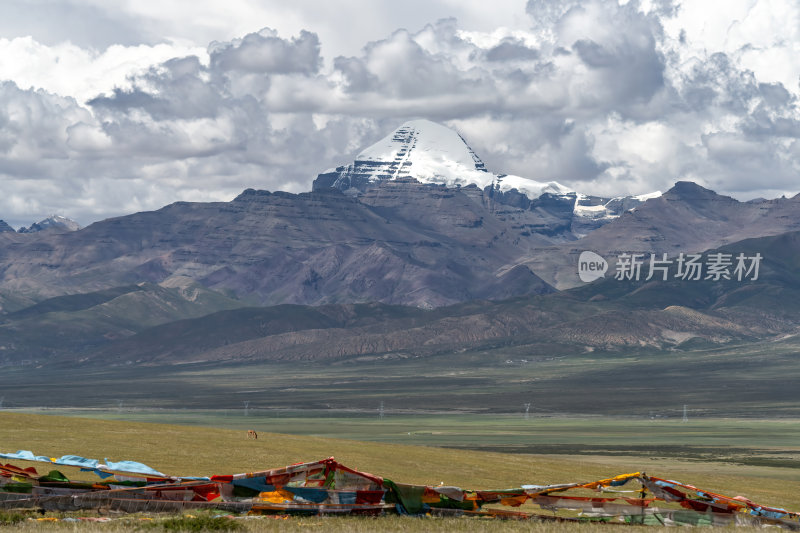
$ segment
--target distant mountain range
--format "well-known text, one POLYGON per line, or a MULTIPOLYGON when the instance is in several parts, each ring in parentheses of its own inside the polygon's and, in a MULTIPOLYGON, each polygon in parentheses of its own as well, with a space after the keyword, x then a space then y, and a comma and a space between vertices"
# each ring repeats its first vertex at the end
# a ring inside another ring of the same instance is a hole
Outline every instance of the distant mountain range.
POLYGON ((79 230, 61 219, 35 224, 24 232, 0 231, 0 365, 60 361, 114 364, 204 361, 240 361, 422 355, 479 347, 548 345, 554 351, 616 350, 636 346, 667 348, 691 342, 718 343, 791 334, 797 327, 800 198, 739 202, 689 182, 679 182, 664 194, 607 198, 587 196, 558 184, 492 174, 456 132, 427 121, 411 121, 359 155, 353 163, 319 174, 310 193, 294 194, 247 189, 231 202, 196 203, 178 202, 159 209, 105 220, 79 230), (620 254, 687 254, 710 250, 761 253, 765 259, 761 279, 744 283, 700 281, 622 282, 612 278, 620 254), (607 278, 586 286, 577 276, 578 255, 590 250, 609 261, 607 278))
POLYGON ((610 278, 567 291, 514 298, 495 302, 477 300, 432 310, 375 303, 313 306, 287 305, 248 308, 186 280, 172 288, 147 284, 51 299, 3 317, 4 345, 0 363, 57 363, 103 365, 147 365, 314 360, 325 361, 392 359, 430 356, 467 350, 521 354, 526 357, 553 356, 593 352, 617 354, 632 350, 685 350, 761 340, 782 340, 797 333, 800 310, 800 231, 743 241, 716 250, 720 253, 761 253, 764 258, 757 281, 721 280, 620 281, 610 278))
MULTIPOLYGON (((22 227, 17 231, 20 233, 34 233, 47 230, 62 231, 77 231, 82 227, 76 222, 68 218, 58 215, 53 215, 36 223, 28 227, 22 227)), ((7 232, 14 232, 15 230, 3 220, 0 220, 0 233, 7 232)))
POLYGON ((729 197, 719 195, 692 182, 679 182, 660 197, 651 199, 636 209, 625 213, 613 222, 590 233, 582 239, 539 250, 523 262, 546 281, 559 289, 575 287, 582 284, 577 275, 578 256, 582 251, 591 250, 612 260, 620 253, 664 254, 675 256, 682 252, 686 253, 703 251, 750 238, 775 235, 800 230, 800 194, 790 198, 741 202, 729 197))

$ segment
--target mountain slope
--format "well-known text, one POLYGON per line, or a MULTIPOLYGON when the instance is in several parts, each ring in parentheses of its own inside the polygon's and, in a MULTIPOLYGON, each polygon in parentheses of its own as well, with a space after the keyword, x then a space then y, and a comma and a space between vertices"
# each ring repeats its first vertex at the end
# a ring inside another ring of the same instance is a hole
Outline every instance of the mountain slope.
POLYGON ((632 212, 626 213, 610 227, 604 227, 580 242, 604 250, 648 251, 673 253, 677 249, 686 252, 705 250, 749 238, 772 235, 800 229, 800 197, 743 202, 716 193, 691 182, 677 182, 671 189, 658 198, 653 199, 632 212))
POLYGON ((685 346, 712 346, 780 338, 800 331, 800 231, 778 236, 747 240, 719 249, 723 253, 761 253, 764 257, 758 280, 702 281, 679 280, 640 282, 607 279, 566 292, 493 302, 475 301, 429 311, 376 304, 348 306, 335 305, 319 307, 289 306, 227 310, 211 316, 148 328, 126 339, 112 342, 87 357, 95 364, 118 364, 131 360, 143 365, 203 362, 214 364, 288 360, 339 361, 357 358, 404 358, 456 353, 466 350, 500 353, 511 351, 533 357, 593 352, 680 349, 685 346))
POLYGON ((536 273, 557 288, 562 289, 583 285, 577 275, 578 255, 584 251, 593 251, 609 260, 613 272, 615 258, 621 253, 666 254, 672 258, 681 253, 694 253, 750 238, 775 235, 800 229, 800 195, 790 198, 744 202, 720 195, 691 182, 679 182, 659 198, 653 198, 579 240, 550 248, 547 254, 537 254, 523 262, 536 273))
POLYGON ((729 279, 713 279, 685 280, 676 277, 677 264, 670 266, 668 281, 620 281, 610 276, 600 281, 579 287, 565 293, 582 300, 613 300, 641 309, 679 305, 701 310, 707 310, 744 324, 769 326, 773 321, 800 325, 800 232, 794 231, 775 236, 747 239, 705 252, 704 257, 717 253, 724 253, 734 257, 740 253, 750 257, 760 254, 758 279, 738 281, 734 275, 729 279))
POLYGON ((0 366, 24 364, 42 364, 68 353, 72 359, 80 359, 85 354, 116 339, 122 339, 148 328, 186 318, 197 318, 217 311, 238 308, 242 303, 212 292, 193 283, 185 283, 180 287, 164 287, 147 282, 90 293, 57 297, 3 316, 0 320, 0 366))
MULTIPOLYGON (((510 291, 502 289, 504 268, 521 255, 513 239, 497 237, 510 229, 504 222, 496 220, 464 192, 408 182, 406 193, 425 200, 431 208, 410 204, 396 205, 392 213, 350 198, 334 190, 296 195, 248 190, 229 203, 175 203, 162 209, 99 222, 74 233, 9 236, 7 245, 0 247, 0 288, 39 299, 144 282, 161 283, 176 276, 189 277, 207 288, 228 293, 253 304, 303 303, 310 304, 375 301, 433 307, 470 299, 506 296, 510 291), (418 220, 422 211, 435 215, 423 224, 418 220)), ((515 292, 536 293, 553 290, 532 274, 514 279, 515 292)))

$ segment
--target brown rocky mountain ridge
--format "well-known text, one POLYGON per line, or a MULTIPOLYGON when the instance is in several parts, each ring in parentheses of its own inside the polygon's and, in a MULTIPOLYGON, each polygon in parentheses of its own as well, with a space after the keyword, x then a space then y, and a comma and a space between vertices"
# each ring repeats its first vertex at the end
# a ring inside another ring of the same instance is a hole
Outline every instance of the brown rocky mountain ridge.
POLYGON ((198 319, 151 328, 93 353, 87 360, 115 364, 166 364, 196 362, 333 361, 418 357, 469 350, 517 350, 531 356, 578 353, 594 350, 620 352, 645 348, 663 350, 700 345, 720 345, 786 337, 797 333, 800 313, 800 231, 743 241, 718 249, 723 253, 760 251, 765 257, 758 281, 681 281, 621 282, 612 278, 560 293, 522 297, 499 302, 474 301, 434 310, 370 304, 313 307, 293 306, 225 311, 198 319))
POLYGON ((450 188, 408 180, 384 181, 355 198, 332 189, 300 194, 247 190, 231 202, 171 204, 159 210, 105 220, 71 233, 0 234, 0 348, 0 365, 49 360, 152 364, 200 361, 243 361, 416 356, 482 347, 546 345, 557 351, 679 346, 693 339, 719 343, 789 334, 797 327, 795 309, 797 238, 786 232, 800 227, 800 198, 739 202, 683 181, 659 198, 652 199, 579 240, 560 244, 534 227, 535 211, 497 203, 478 187, 450 188), (629 287, 609 279, 559 294, 541 278, 563 284, 576 274, 576 252, 589 249, 608 257, 618 252, 689 252, 716 248, 748 236, 759 238, 734 245, 769 250, 763 278, 755 285, 649 283, 629 287))
POLYGON ((621 253, 667 254, 671 258, 681 253, 695 253, 751 238, 777 235, 787 232, 800 230, 800 194, 790 198, 742 202, 716 193, 691 182, 678 182, 660 197, 648 200, 645 204, 625 213, 614 221, 593 231, 582 239, 538 250, 523 262, 551 285, 560 289, 576 287, 582 284, 577 275, 578 254, 586 250, 593 251, 611 261, 621 253))
POLYGON ((255 305, 379 302, 433 308, 474 299, 501 299, 580 285, 576 274, 577 254, 588 249, 610 258, 619 252, 670 253, 701 251, 751 237, 767 236, 800 229, 800 198, 739 202, 690 183, 680 182, 659 198, 654 198, 578 240, 559 244, 534 227, 535 212, 497 203, 478 187, 449 188, 406 180, 384 182, 355 199, 332 189, 300 194, 247 190, 231 202, 203 203, 177 202, 161 209, 105 220, 70 233, 0 234, 0 302, 6 312, 50 297, 88 292, 137 283, 168 283, 172 277, 188 277, 206 288, 255 305))
POLYGON ((76 232, 57 234, 0 234, 0 291, 7 295, 23 296, 33 301, 141 282, 162 283, 175 276, 189 277, 205 287, 260 306, 287 303, 315 304, 376 301, 430 308, 476 298, 500 298, 514 295, 548 292, 554 290, 524 267, 512 268, 523 253, 543 242, 534 235, 520 236, 522 230, 482 205, 481 191, 456 190, 410 182, 388 182, 362 199, 353 199, 335 190, 300 194, 248 190, 229 203, 175 203, 161 209, 98 222, 76 232))

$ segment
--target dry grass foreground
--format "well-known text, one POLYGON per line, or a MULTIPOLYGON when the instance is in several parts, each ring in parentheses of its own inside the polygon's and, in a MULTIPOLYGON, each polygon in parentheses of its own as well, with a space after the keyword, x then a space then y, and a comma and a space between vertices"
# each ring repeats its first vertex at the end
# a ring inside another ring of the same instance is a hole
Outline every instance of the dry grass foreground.
MULTIPOLYGON (((301 518, 278 519, 266 517, 237 520, 233 530, 241 533, 302 532, 339 533, 363 533, 386 532, 415 533, 435 532, 454 533, 568 533, 572 532, 595 533, 606 531, 619 531, 618 527, 622 527, 622 532, 653 532, 653 527, 596 525, 588 524, 544 523, 540 522, 485 520, 470 518, 446 518, 385 516, 376 518, 348 517, 301 518)), ((107 523, 92 523, 36 522, 27 521, 13 526, 0 526, 0 531, 12 531, 25 533, 77 531, 81 533, 124 533, 128 532, 151 533, 161 533, 164 529, 159 530, 154 523, 120 520, 107 523)), ((731 529, 715 528, 701 528, 701 533, 753 533, 757 531, 763 533, 764 529, 742 528, 731 529)), ((171 531, 193 531, 192 529, 171 531)))
MULTIPOLYGON (((246 432, 200 427, 122 422, 0 412, 0 451, 32 450, 35 454, 55 456, 74 454, 92 458, 139 461, 170 475, 201 475, 226 474, 260 470, 333 456, 345 465, 407 483, 456 485, 473 489, 499 489, 534 483, 541 484, 595 480, 624 472, 644 470, 653 475, 675 479, 723 494, 744 495, 760 503, 785 507, 795 511, 800 509, 800 478, 792 469, 741 466, 722 463, 682 462, 637 458, 503 454, 265 433, 260 427, 258 440, 247 439, 246 432)), ((577 525, 492 522, 480 519, 458 519, 386 517, 378 519, 350 518, 294 518, 289 520, 263 519, 238 521, 251 531, 569 531, 578 529, 577 525)), ((142 527, 136 522, 113 522, 104 524, 81 523, 80 531, 128 531, 142 527)), ((74 530, 75 523, 26 522, 9 528, 34 531, 74 530)), ((76 468, 58 466, 69 477, 85 479, 92 474, 77 472, 76 468)))

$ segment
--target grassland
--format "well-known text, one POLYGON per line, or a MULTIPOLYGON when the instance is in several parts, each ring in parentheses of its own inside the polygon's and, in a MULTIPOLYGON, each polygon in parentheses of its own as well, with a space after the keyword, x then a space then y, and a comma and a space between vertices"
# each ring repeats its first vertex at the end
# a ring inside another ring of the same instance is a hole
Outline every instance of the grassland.
POLYGON ((241 364, 201 364, 160 366, 6 367, 0 373, 0 397, 5 407, 24 408, 55 407, 115 409, 121 401, 125 407, 156 409, 241 409, 246 401, 252 409, 375 413, 383 401, 387 410, 431 413, 522 414, 525 404, 531 403, 531 413, 540 416, 619 416, 663 419, 681 417, 683 405, 688 405, 693 418, 800 418, 800 391, 797 368, 800 338, 790 337, 780 341, 666 351, 633 348, 622 352, 547 353, 532 352, 523 347, 499 347, 493 350, 444 354, 432 357, 348 360, 336 364, 313 362, 241 364))
MULTIPOLYGON (((306 435, 262 433, 257 441, 248 440, 242 430, 131 422, 0 412, 0 450, 30 449, 36 453, 54 456, 73 454, 99 458, 138 460, 167 473, 182 475, 202 475, 244 472, 333 456, 344 464, 404 482, 434 484, 441 482, 472 488, 506 488, 528 483, 554 483, 597 479, 624 472, 644 470, 651 474, 681 480, 706 489, 733 495, 742 494, 754 500, 794 510, 800 508, 800 479, 795 468, 782 466, 742 465, 717 457, 688 459, 677 456, 669 457, 646 455, 595 455, 515 453, 511 454, 377 442, 371 443, 306 435)), ((394 520, 392 530, 416 531, 432 529, 457 530, 462 522, 426 522, 427 526, 419 529, 418 523, 394 520)), ((311 520, 308 527, 338 528, 339 522, 311 520)), ((724 425, 706 427, 705 432, 725 436, 724 425)), ((364 522, 341 522, 344 531, 360 528, 364 522)), ((89 474, 78 474, 74 468, 64 467, 65 474, 79 479, 89 474)), ((274 525, 265 521, 257 524, 266 531, 274 525)), ((612 437, 609 426, 597 430, 612 437)), ((560 430, 577 430, 565 423, 560 430)), ((293 522, 292 527, 302 528, 301 522, 293 522)), ((376 522, 365 522, 374 528, 376 522)))
MULTIPOLYGON (((278 532, 307 532, 312 531, 338 533, 363 533, 384 532, 417 533, 434 531, 460 533, 516 533, 520 532, 535 533, 554 533, 583 532, 588 533, 607 530, 607 526, 592 525, 504 521, 492 521, 467 518, 446 518, 430 517, 420 518, 387 516, 376 518, 341 517, 274 519, 265 517, 245 520, 226 526, 234 529, 218 526, 220 531, 235 531, 265 533, 278 532)), ((103 524, 84 523, 79 525, 72 523, 26 522, 6 527, 0 525, 0 531, 6 530, 27 533, 46 531, 79 531, 83 533, 123 533, 127 532, 156 533, 163 531, 199 531, 195 529, 168 529, 156 522, 133 519, 103 524)), ((734 530, 715 528, 704 528, 703 532, 714 533, 734 530)), ((652 528, 633 527, 634 531, 652 531, 652 528)), ((735 529, 739 532, 762 531, 763 529, 735 529)))
POLYGON ((428 414, 400 414, 387 411, 381 419, 376 412, 367 414, 316 411, 212 410, 156 410, 123 408, 110 410, 66 409, 41 409, 27 411, 102 420, 150 422, 279 433, 313 437, 330 437, 352 440, 510 453, 524 453, 541 455, 634 456, 652 459, 673 458, 688 462, 718 461, 743 465, 800 468, 800 421, 793 419, 768 420, 699 418, 683 422, 679 419, 643 419, 612 417, 531 417, 527 419, 522 415, 428 414))
MULTIPOLYGON (((99 458, 139 460, 166 472, 183 475, 239 472, 334 456, 345 464, 410 483, 446 483, 472 488, 502 488, 527 483, 553 483, 597 478, 637 470, 795 510, 800 509, 800 399, 796 368, 799 339, 788 338, 780 342, 659 352, 630 350, 624 353, 536 354, 514 347, 425 358, 359 360, 325 365, 310 363, 214 366, 201 364, 158 367, 5 368, 0 374, 0 451, 31 450, 41 455, 75 454, 99 458), (262 435, 258 442, 246 441, 243 430, 253 428, 262 435), (683 404, 688 406, 689 422, 682 422, 683 404)), ((319 520, 247 523, 258 531, 310 529, 354 531, 501 530, 567 531, 555 525, 534 526, 505 523, 410 521, 398 518, 383 522, 319 520)))

